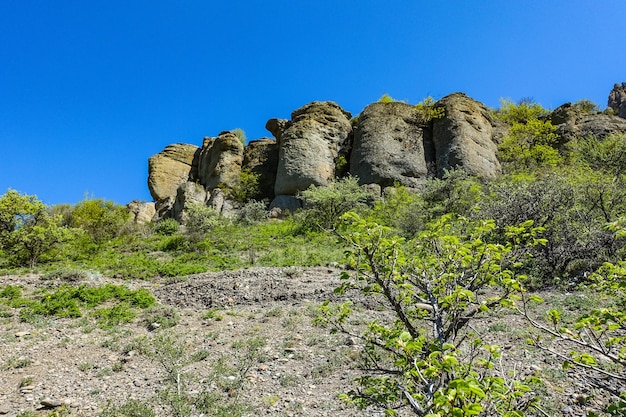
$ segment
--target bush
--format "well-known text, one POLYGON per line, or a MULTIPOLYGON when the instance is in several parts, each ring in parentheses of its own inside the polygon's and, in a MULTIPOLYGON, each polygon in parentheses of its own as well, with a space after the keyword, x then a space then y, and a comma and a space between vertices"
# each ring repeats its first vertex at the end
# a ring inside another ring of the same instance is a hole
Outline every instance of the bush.
POLYGON ((180 225, 175 219, 171 218, 165 218, 167 219, 162 219, 157 222, 154 226, 154 232, 161 235, 170 236, 178 232, 180 225))
MULTIPOLYGON (((563 313, 557 309, 550 309, 544 317, 535 317, 531 312, 530 304, 544 301, 540 298, 521 292, 521 300, 518 309, 533 327, 539 331, 528 340, 529 344, 554 356, 563 362, 563 369, 576 368, 585 373, 585 379, 602 391, 602 396, 596 400, 606 405, 605 412, 609 415, 626 416, 626 259, 615 263, 606 263, 593 273, 586 286, 595 292, 609 298, 612 302, 605 302, 598 306, 591 306, 571 323, 565 322, 563 313), (553 340, 547 343, 542 336, 547 336, 553 340)), ((623 228, 624 218, 609 225, 609 229, 616 232, 618 238, 626 235, 623 228)), ((596 412, 590 412, 588 416, 597 416, 596 412)))
POLYGON ((259 179, 260 175, 251 171, 250 169, 246 168, 241 170, 238 182, 227 191, 229 197, 239 204, 244 204, 253 199, 260 197, 259 179))
POLYGON ((238 216, 238 220, 243 223, 248 225, 253 224, 259 223, 268 219, 269 213, 265 203, 260 201, 252 200, 245 204, 239 211, 238 216))
POLYGON ((199 204, 191 204, 187 210, 187 218, 184 224, 186 229, 186 233, 192 240, 197 241, 201 240, 205 235, 223 222, 222 218, 213 208, 199 204))
POLYGON ((61 217, 57 215, 51 215, 48 207, 34 196, 23 195, 14 190, 10 190, 0 198, 0 249, 10 256, 17 265, 29 265, 32 269, 43 255, 50 254, 62 243, 71 239, 76 235, 73 231, 60 225, 61 217))
POLYGON ((307 230, 316 229, 328 230, 333 228, 334 224, 338 221, 341 215, 364 204, 368 196, 367 192, 359 186, 357 177, 348 177, 334 181, 325 186, 311 186, 306 190, 299 193, 299 197, 303 202, 304 209, 301 215, 301 224, 303 228, 307 230))
POLYGON ((112 239, 121 235, 127 225, 130 221, 130 213, 126 207, 117 205, 110 201, 106 201, 102 199, 85 199, 70 210, 69 217, 69 226, 85 230, 90 237, 97 243, 101 243, 112 239))
POLYGON ((334 306, 327 302, 321 306, 318 322, 350 335, 359 337, 364 344, 361 357, 365 374, 357 379, 358 388, 343 395, 344 399, 362 408, 370 406, 384 407, 387 415, 394 415, 397 408, 406 406, 419 416, 436 416, 497 415, 520 416, 536 403, 525 381, 506 374, 496 366, 501 359, 500 347, 486 344, 472 329, 472 323, 503 307, 512 305, 515 292, 520 289, 520 282, 514 271, 502 266, 515 264, 517 256, 524 256, 525 247, 543 243, 530 222, 507 230, 507 241, 502 244, 488 243, 495 228, 494 221, 469 222, 463 219, 454 222, 452 216, 444 216, 416 238, 408 242, 389 234, 389 229, 363 220, 352 212, 344 216, 347 225, 339 231, 351 248, 348 261, 355 273, 342 273, 343 284, 334 291, 349 298, 352 291, 357 291, 356 297, 368 297, 392 316, 389 320, 382 318, 370 321, 364 329, 358 328, 350 321, 352 302, 334 306))

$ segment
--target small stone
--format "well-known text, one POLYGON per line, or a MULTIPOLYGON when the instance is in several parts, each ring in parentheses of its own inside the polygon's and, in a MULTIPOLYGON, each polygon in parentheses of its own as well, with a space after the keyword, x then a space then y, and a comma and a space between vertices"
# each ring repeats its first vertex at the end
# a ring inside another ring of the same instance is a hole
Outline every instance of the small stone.
POLYGON ((150 325, 148 327, 150 331, 153 331, 161 327, 160 323, 156 322, 152 322, 154 323, 150 323, 150 325))
POLYGON ((31 334, 29 331, 20 331, 15 333, 14 336, 18 338, 23 338, 21 337, 27 336, 31 334))
POLYGON ((40 404, 43 406, 47 408, 56 408, 62 406, 64 403, 62 401, 46 398, 42 400, 41 399, 40 404))

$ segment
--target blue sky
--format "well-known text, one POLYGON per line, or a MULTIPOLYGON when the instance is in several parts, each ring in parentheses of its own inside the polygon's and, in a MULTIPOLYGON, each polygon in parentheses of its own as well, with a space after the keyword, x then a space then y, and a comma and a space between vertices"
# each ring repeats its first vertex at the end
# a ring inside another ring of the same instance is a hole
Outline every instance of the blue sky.
POLYGON ((150 200, 147 184, 147 158, 171 143, 183 142, 201 145, 203 136, 216 136, 220 131, 242 127, 250 140, 271 135, 263 128, 270 117, 289 118, 292 111, 314 100, 333 100, 355 115, 384 93, 415 104, 428 95, 437 99, 459 90, 491 107, 498 107, 500 98, 531 98, 549 108, 586 98, 604 108, 613 83, 626 81, 626 33, 623 29, 626 2, 622 0, 519 1, 511 0, 420 1, 416 0, 322 0, 303 2, 286 1, 112 0, 103 1, 65 0, 0 0, 0 194, 10 188, 37 196, 48 204, 75 203, 87 196, 125 204, 133 199, 150 200))

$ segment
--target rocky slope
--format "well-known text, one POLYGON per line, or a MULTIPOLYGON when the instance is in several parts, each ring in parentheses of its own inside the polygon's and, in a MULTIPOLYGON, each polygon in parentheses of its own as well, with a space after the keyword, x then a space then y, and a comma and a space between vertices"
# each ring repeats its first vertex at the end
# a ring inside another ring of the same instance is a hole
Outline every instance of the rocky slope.
MULTIPOLYGON (((300 416, 304 417, 343 416, 383 417, 379 410, 357 410, 339 400, 337 394, 354 388, 353 379, 358 376, 359 340, 312 325, 317 306, 326 299, 337 300, 330 290, 339 284, 339 271, 331 268, 260 268, 195 275, 179 281, 121 281, 95 275, 73 285, 110 283, 148 289, 159 300, 159 305, 143 312, 131 323, 108 329, 99 329, 93 317, 43 319, 29 323, 21 321, 18 312, 4 308, 0 321, 0 416, 13 417, 17 415, 91 417, 133 399, 152 408, 158 417, 171 415, 171 410, 162 396, 163 390, 172 384, 163 365, 144 351, 157 348, 165 335, 184 348, 182 373, 190 382, 185 393, 191 396, 206 392, 216 395, 226 404, 236 402, 248 409, 241 416, 300 416), (158 317, 180 318, 172 328, 159 324, 158 317), (260 348, 254 356, 246 356, 246 346, 255 342, 260 348), (232 382, 242 377, 242 390, 232 391, 232 382), (223 360, 230 368, 219 368, 223 360)), ((529 326, 517 315, 505 312, 477 322, 474 330, 480 332, 486 341, 503 346, 502 371, 515 372, 517 376, 536 375, 545 381, 535 389, 550 415, 576 416, 600 409, 602 399, 591 386, 586 375, 575 370, 563 371, 559 362, 524 344, 529 326)), ((39 289, 58 286, 64 282, 44 280, 39 275, 0 277, 0 287, 19 284, 28 295, 39 289)), ((357 314, 352 321, 363 324, 375 317, 384 320, 386 314, 358 297, 353 297, 357 314)), ((584 294, 541 294, 549 302, 586 303, 584 294)), ((411 415, 407 410, 400 410, 399 417, 411 415)))

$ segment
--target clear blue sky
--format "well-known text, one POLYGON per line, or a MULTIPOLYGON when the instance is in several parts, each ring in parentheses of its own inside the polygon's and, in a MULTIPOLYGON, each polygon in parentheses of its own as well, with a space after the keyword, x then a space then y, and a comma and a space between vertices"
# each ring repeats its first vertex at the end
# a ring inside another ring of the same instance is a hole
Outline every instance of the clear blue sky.
POLYGON ((459 90, 491 107, 498 107, 501 96, 515 100, 529 96, 549 109, 577 99, 591 99, 603 108, 614 83, 626 81, 626 34, 623 23, 626 12, 626 0, 579 1, 501 0, 430 1, 410 0, 223 1, 211 0, 93 0, 0 0, 0 194, 11 188, 37 196, 48 204, 75 203, 87 195, 124 204, 134 199, 150 200, 147 184, 147 158, 171 143, 183 142, 200 145, 204 136, 216 136, 220 131, 240 127, 253 139, 270 135, 263 127, 270 117, 289 118, 291 111, 313 100, 333 100, 355 115, 384 93, 416 103, 429 94, 437 99, 459 90))

